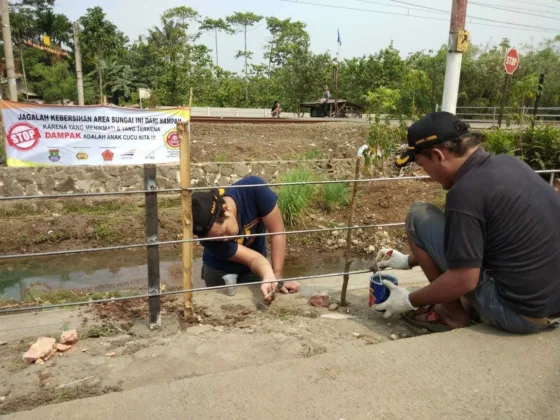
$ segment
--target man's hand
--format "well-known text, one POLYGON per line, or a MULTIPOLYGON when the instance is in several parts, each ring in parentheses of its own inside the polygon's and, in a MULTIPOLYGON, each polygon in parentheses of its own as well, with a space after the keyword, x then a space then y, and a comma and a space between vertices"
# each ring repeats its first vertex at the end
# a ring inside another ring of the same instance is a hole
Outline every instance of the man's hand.
POLYGON ((373 305, 373 309, 378 311, 385 310, 384 318, 388 318, 394 315, 398 315, 408 311, 417 309, 410 303, 408 290, 398 286, 389 281, 384 280, 383 285, 389 289, 390 293, 389 298, 381 304, 373 305))
POLYGON ((291 293, 297 293, 300 289, 300 285, 298 282, 294 281, 286 281, 283 286, 280 290, 280 293, 286 294, 291 293))
MULTIPOLYGON (((265 303, 270 304, 274 301, 275 297, 275 293, 274 293, 278 283, 276 282, 272 282, 274 283, 262 283, 261 286, 261 292, 263 296, 263 301, 264 299, 265 303)), ((263 282, 274 280, 275 279, 270 278, 268 279, 263 279, 263 282)))
POLYGON ((409 256, 402 253, 393 249, 381 249, 378 253, 375 261, 379 270, 384 269, 389 267, 395 269, 404 270, 408 270, 411 268, 409 264, 409 256))

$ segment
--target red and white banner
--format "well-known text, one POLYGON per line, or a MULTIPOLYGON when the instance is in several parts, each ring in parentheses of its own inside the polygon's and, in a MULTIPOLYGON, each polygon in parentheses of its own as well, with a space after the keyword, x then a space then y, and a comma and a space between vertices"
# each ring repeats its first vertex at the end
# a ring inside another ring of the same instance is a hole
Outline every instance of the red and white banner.
POLYGON ((6 141, 7 163, 11 167, 34 166, 116 165, 155 163, 179 163, 179 149, 180 143, 176 128, 176 123, 188 121, 190 117, 189 108, 177 108, 162 110, 141 110, 126 108, 99 106, 62 106, 0 101, 6 141))

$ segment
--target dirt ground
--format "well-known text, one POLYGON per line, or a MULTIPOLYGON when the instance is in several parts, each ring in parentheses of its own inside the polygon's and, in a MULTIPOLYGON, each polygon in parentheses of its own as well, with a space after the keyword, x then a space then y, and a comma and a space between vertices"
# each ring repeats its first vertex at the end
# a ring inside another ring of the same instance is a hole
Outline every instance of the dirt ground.
MULTIPOLYGON (((117 199, 77 199, 0 205, 0 227, 3 233, 0 237, 0 254, 23 253, 141 243, 145 242, 145 213, 143 199, 121 198, 117 199)), ((354 225, 369 225, 404 221, 409 206, 416 201, 427 201, 442 205, 445 197, 438 184, 422 181, 399 181, 383 183, 361 184, 358 197, 354 225)), ((181 205, 179 197, 161 197, 159 201, 159 239, 164 241, 182 238, 181 205)), ((344 206, 330 213, 318 207, 311 208, 303 223, 295 228, 310 229, 347 225, 349 206, 344 206)), ((324 235, 313 234, 308 236, 290 236, 288 240, 289 252, 314 251, 325 248, 326 240, 324 235)), ((365 230, 355 234, 353 238, 359 240, 359 244, 353 246, 355 255, 364 254, 364 249, 378 242, 379 232, 365 230)), ((389 228, 385 230, 390 237, 397 239, 402 247, 402 229, 389 228)), ((195 245, 195 254, 200 256, 201 246, 195 245)), ((337 249, 334 243, 330 248, 337 249)))
POLYGON ((345 158, 354 157, 358 147, 365 143, 367 124, 363 123, 348 122, 348 123, 288 124, 220 124, 194 123, 191 132, 192 145, 191 150, 193 162, 208 162, 224 160, 231 161, 282 160, 301 159, 305 157, 311 157, 315 159, 326 158, 345 158))
MULTIPOLYGON (((32 337, 0 346, 0 414, 31 409, 37 406, 124 390, 248 366, 265 364, 273 360, 288 360, 311 357, 327 352, 349 352, 358 347, 377 344, 392 339, 402 339, 425 333, 396 320, 387 321, 367 307, 367 290, 350 291, 348 297, 350 306, 333 310, 311 307, 306 297, 301 295, 282 295, 269 307, 262 306, 257 291, 241 288, 233 298, 218 292, 197 295, 196 316, 187 322, 183 320, 181 302, 171 298, 164 299, 162 313, 162 329, 149 331, 146 324, 147 307, 145 302, 137 301, 96 305, 68 313, 81 320, 80 339, 68 352, 56 356, 42 365, 28 365, 22 361, 22 354, 37 337, 32 337), (326 316, 351 317, 346 319, 330 319, 326 316)), ((52 337, 56 337, 64 327, 54 325, 52 337)), ((331 302, 335 302, 339 297, 337 293, 330 293, 331 302)))

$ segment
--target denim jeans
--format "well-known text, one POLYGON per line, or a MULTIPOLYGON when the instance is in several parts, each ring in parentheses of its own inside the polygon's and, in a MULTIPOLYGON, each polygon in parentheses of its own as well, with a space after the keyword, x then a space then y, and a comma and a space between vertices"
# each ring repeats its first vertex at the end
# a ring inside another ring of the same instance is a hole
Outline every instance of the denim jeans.
MULTIPOLYGON (((481 269, 481 275, 476 289, 464 296, 483 319, 494 326, 509 332, 523 334, 528 334, 537 332, 547 327, 530 322, 521 315, 504 305, 498 291, 496 283, 490 271, 481 269)), ((414 203, 409 210, 406 223, 407 230, 415 244, 429 255, 442 272, 447 271, 447 264, 445 256, 444 245, 445 213, 440 209, 429 203, 414 203)))

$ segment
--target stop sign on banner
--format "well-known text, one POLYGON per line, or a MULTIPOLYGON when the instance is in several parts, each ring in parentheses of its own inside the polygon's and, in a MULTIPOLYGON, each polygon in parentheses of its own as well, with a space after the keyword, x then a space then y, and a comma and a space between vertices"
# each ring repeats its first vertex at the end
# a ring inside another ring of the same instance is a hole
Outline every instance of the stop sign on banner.
POLYGON ((506 55, 504 61, 504 66, 507 74, 508 74, 512 75, 517 69, 519 65, 519 57, 516 49, 515 48, 511 48, 506 55))

